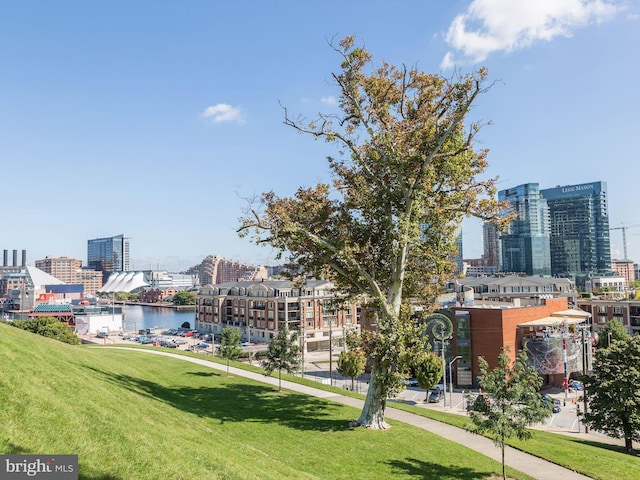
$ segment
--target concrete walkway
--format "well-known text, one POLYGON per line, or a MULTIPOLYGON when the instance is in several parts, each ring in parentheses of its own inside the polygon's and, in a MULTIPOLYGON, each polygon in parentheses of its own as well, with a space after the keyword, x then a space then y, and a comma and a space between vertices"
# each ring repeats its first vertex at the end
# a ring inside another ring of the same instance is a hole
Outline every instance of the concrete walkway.
MULTIPOLYGON (((385 417, 418 427, 474 450, 501 463, 501 450, 492 443, 488 438, 470 433, 465 430, 401 410, 395 409, 388 402, 385 417)), ((540 480, 585 480, 591 478, 586 476, 510 447, 505 448, 505 461, 508 466, 540 480)), ((282 388, 361 409, 365 401, 318 389, 283 380, 282 388)), ((130 351, 167 356, 225 372, 227 366, 205 359, 194 358, 159 350, 133 349, 122 347, 105 347, 109 348, 119 348, 130 351)), ((230 367, 230 373, 278 387, 278 379, 236 368, 230 367)))

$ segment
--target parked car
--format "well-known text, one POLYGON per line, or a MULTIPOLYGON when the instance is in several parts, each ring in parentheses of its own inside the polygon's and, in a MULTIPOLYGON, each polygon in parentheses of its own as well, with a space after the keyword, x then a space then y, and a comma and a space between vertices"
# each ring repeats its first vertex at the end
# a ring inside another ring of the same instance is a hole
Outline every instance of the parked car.
POLYGON ((101 331, 96 334, 96 338, 108 338, 109 336, 107 332, 106 332, 101 331))
POLYGON ((561 407, 559 405, 555 405, 555 403, 552 408, 552 412, 555 413, 559 413, 561 411, 561 407))
POLYGON ((441 399, 441 393, 440 389, 431 389, 428 398, 428 402, 431 403, 439 403, 441 399))
POLYGON ((419 387, 419 384, 416 378, 408 378, 410 379, 406 380, 406 385, 409 387, 419 387))
POLYGON ((170 348, 177 348, 177 344, 174 342, 170 340, 165 339, 161 339, 159 343, 161 347, 170 348))
POLYGON ((584 387, 583 383, 577 380, 570 380, 568 384, 569 388, 570 388, 574 389, 578 391, 582 391, 584 388, 584 387))
POLYGON ((182 337, 192 337, 194 336, 194 332, 190 330, 188 331, 186 331, 181 334, 182 337))

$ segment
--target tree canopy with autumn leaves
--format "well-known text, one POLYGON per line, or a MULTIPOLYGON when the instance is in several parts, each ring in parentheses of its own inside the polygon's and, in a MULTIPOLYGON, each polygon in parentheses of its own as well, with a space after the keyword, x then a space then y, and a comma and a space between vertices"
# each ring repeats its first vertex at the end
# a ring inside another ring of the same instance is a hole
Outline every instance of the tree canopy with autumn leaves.
POLYGON ((485 122, 469 122, 467 118, 477 98, 487 90, 487 73, 484 69, 450 78, 405 67, 399 68, 384 62, 374 67, 370 52, 356 45, 354 36, 348 36, 332 47, 341 58, 341 71, 332 75, 339 93, 340 113, 320 114, 314 119, 292 117, 286 107, 284 123, 302 133, 335 145, 338 156, 327 158, 333 183, 299 188, 292 197, 278 197, 274 191, 265 192, 247 207, 238 230, 241 236, 252 235, 256 242, 273 246, 297 273, 332 280, 342 294, 366 304, 369 312, 376 316, 377 331, 366 339, 364 348, 372 364, 372 376, 363 410, 357 423, 370 428, 388 428, 384 416, 387 396, 396 388, 403 374, 398 368, 415 342, 404 340, 414 334, 410 314, 401 314, 402 307, 412 300, 432 308, 439 286, 452 275, 458 229, 464 216, 473 216, 499 223, 501 206, 495 198, 495 179, 481 177, 487 166, 487 149, 475 149, 475 137, 485 122))

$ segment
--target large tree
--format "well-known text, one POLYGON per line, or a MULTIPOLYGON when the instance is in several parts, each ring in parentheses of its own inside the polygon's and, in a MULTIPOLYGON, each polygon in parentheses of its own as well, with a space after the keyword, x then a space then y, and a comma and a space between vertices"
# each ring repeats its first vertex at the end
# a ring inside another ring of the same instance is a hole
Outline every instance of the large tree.
POLYGON ((525 351, 518 352, 512 366, 508 353, 503 350, 498 357, 498 364, 492 371, 484 358, 479 357, 479 365, 481 373, 479 377, 479 384, 488 400, 484 402, 476 402, 475 407, 470 413, 473 424, 469 429, 475 433, 488 434, 495 444, 501 448, 503 478, 506 479, 505 456, 505 440, 514 436, 522 440, 529 438, 531 433, 527 426, 543 421, 551 414, 551 409, 539 393, 543 380, 534 367, 528 365, 528 359, 525 351))
POLYGON ((632 445, 633 441, 640 441, 640 336, 636 335, 627 337, 613 341, 610 347, 597 350, 592 374, 584 377, 585 394, 588 401, 588 411, 583 414, 583 422, 592 429, 603 432, 613 437, 624 439, 626 453, 633 453, 632 445))
POLYGON ((195 305, 195 293, 186 291, 179 291, 174 294, 172 302, 176 305, 195 305))
POLYGON ((300 132, 337 145, 339 158, 328 157, 334 183, 299 189, 292 198, 280 198, 273 192, 263 193, 259 202, 251 202, 239 227, 240 236, 254 233, 256 242, 269 244, 287 258, 296 272, 332 280, 343 294, 367 302, 368 314, 376 317, 377 329, 373 343, 369 337, 366 350, 372 365, 372 375, 365 403, 358 424, 373 428, 387 428, 384 413, 387 398, 402 379, 396 369, 409 344, 401 339, 410 315, 401 318, 401 306, 410 299, 418 299, 430 306, 435 294, 435 287, 452 273, 452 260, 456 251, 456 233, 463 217, 467 215, 500 222, 499 205, 495 198, 494 179, 479 179, 487 165, 487 150, 474 150, 474 139, 482 124, 467 122, 467 115, 475 101, 487 88, 485 70, 452 78, 422 72, 414 68, 400 68, 384 63, 373 69, 370 54, 363 48, 355 46, 353 37, 346 37, 333 49, 342 57, 341 72, 333 75, 339 91, 341 113, 319 114, 315 121, 291 117, 285 108, 285 123, 300 132))

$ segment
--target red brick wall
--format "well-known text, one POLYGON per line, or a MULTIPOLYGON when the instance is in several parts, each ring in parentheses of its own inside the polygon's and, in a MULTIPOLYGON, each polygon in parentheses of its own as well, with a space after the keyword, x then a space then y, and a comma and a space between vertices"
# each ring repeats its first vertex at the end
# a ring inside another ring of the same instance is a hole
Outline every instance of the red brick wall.
POLYGON ((480 308, 454 308, 453 311, 465 311, 470 313, 470 327, 472 366, 472 375, 474 383, 479 373, 478 357, 483 357, 489 364, 490 368, 497 367, 497 358, 503 347, 509 347, 509 357, 514 361, 516 352, 520 349, 522 332, 516 327, 520 324, 546 317, 555 312, 565 310, 569 307, 566 298, 545 299, 545 305, 502 309, 480 308))

